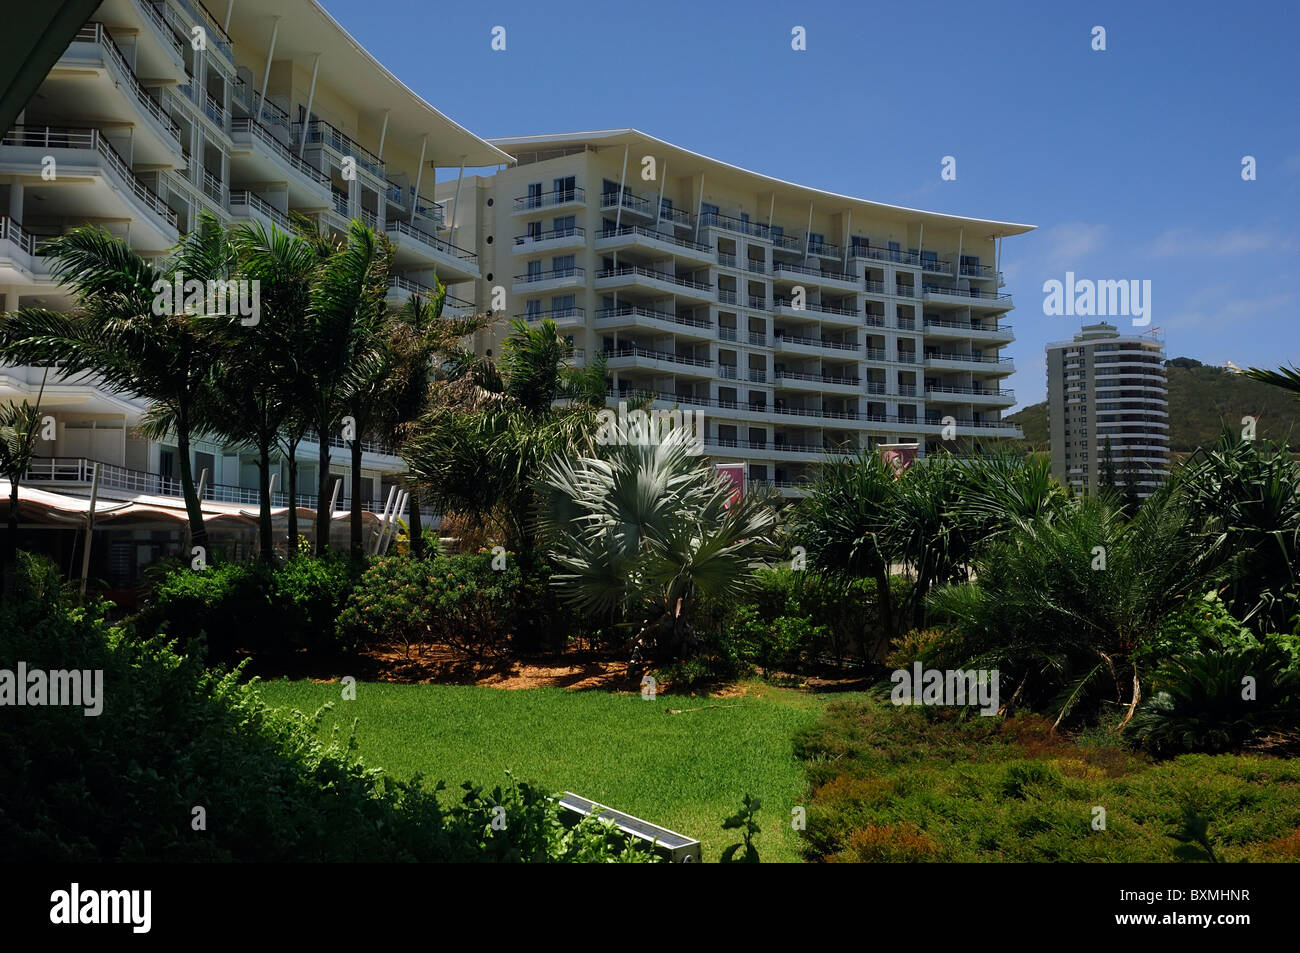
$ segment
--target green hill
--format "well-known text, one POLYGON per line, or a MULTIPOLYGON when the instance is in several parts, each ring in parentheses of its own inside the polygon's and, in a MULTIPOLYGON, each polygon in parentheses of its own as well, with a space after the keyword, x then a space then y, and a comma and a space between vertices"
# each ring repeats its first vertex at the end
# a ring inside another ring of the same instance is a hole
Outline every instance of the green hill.
MULTIPOLYGON (((1216 367, 1206 366, 1190 358, 1177 358, 1166 363, 1168 378, 1170 426, 1170 448, 1175 454, 1190 452, 1199 446, 1212 444, 1217 440, 1225 421, 1238 431, 1244 416, 1254 416, 1257 421, 1256 438, 1279 442, 1291 436, 1293 445, 1300 442, 1300 401, 1283 390, 1216 367)), ((1023 427, 1027 449, 1047 449, 1047 404, 1042 402, 1024 408, 1006 419, 1023 427)))

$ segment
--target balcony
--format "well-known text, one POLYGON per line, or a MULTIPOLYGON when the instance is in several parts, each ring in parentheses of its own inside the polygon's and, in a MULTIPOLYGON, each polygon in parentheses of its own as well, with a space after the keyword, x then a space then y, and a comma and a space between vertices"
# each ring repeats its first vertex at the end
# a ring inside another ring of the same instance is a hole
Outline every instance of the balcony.
POLYGON ((857 290, 860 286, 859 281, 854 275, 823 271, 817 268, 778 261, 774 261, 772 269, 775 279, 799 282, 811 279, 808 283, 830 287, 840 290, 857 290))
POLYGON ((861 353, 862 344, 854 342, 841 342, 826 338, 812 338, 779 330, 774 333, 774 347, 779 350, 790 350, 797 353, 807 353, 806 349, 816 352, 824 350, 832 350, 842 352, 854 352, 861 353))
POLYGON ((774 381, 778 387, 785 387, 819 392, 825 390, 835 393, 847 394, 857 394, 862 381, 858 377, 829 375, 785 370, 777 370, 774 374, 774 381))
POLYGON ((988 388, 975 388, 970 386, 927 384, 925 388, 928 399, 961 403, 974 403, 1012 406, 1015 402, 1014 391, 1010 389, 988 388))
POLYGON ((74 97, 78 105, 77 114, 129 119, 134 125, 134 149, 140 160, 155 164, 176 164, 181 151, 180 128, 140 83, 133 69, 105 26, 97 21, 82 26, 50 75, 44 95, 58 99, 74 97), (87 67, 93 68, 102 64, 104 81, 89 86, 76 80, 87 67), (126 109, 119 111, 117 102, 126 103, 126 109), (77 71, 72 78, 64 74, 77 71))
POLYGON ((775 301, 775 310, 778 315, 790 317, 815 317, 825 324, 837 324, 843 326, 857 326, 863 323, 862 315, 855 309, 850 309, 817 302, 806 302, 802 308, 795 308, 791 298, 776 296, 775 301))
POLYGON ((538 270, 515 276, 515 284, 512 290, 517 294, 532 295, 554 290, 585 286, 585 269, 578 267, 571 267, 553 269, 544 271, 538 270))
POLYGON ((977 355, 968 353, 927 351, 923 354, 925 365, 968 365, 981 370, 993 367, 998 368, 1000 373, 1012 373, 1013 358, 1006 357, 977 355))
POLYGON ((288 185, 290 206, 305 209, 324 209, 330 206, 331 185, 329 177, 296 155, 266 126, 252 118, 235 118, 231 122, 232 153, 232 181, 284 182, 288 185))
POLYGON ((568 205, 580 205, 585 204, 585 192, 582 188, 574 187, 530 194, 525 196, 516 198, 513 204, 513 214, 518 214, 540 209, 556 208, 568 205))
POLYGON ((828 259, 837 260, 841 258, 840 246, 834 244, 818 241, 820 242, 810 242, 807 249, 809 255, 815 256, 828 259))
MULTIPOLYGON (((601 309, 595 313, 598 324, 613 328, 628 327, 647 327, 668 332, 703 338, 712 337, 712 320, 699 318, 689 315, 679 315, 647 308, 630 306, 601 309)), ((731 336, 734 341, 734 328, 731 336)))
POLYGON ((528 254, 555 249, 585 245, 585 228, 575 227, 532 232, 514 237, 514 245, 517 252, 528 254))
POLYGON ((711 359, 638 347, 634 345, 620 345, 617 349, 610 348, 603 351, 611 369, 642 368, 681 375, 683 374, 701 377, 714 377, 714 363, 711 359))
POLYGON ((617 228, 605 228, 597 235, 596 248, 601 249, 617 249, 627 247, 643 247, 702 262, 712 261, 713 247, 706 244, 684 239, 680 239, 673 235, 634 225, 625 225, 617 228))
POLYGON ((615 268, 605 269, 596 274, 597 288, 638 287, 657 293, 666 293, 701 302, 711 302, 714 294, 712 284, 641 266, 620 266, 615 268))
POLYGON ((953 274, 952 265, 951 261, 939 259, 921 250, 920 255, 920 265, 923 273, 938 274, 950 276, 953 274))
POLYGON ((48 261, 37 254, 42 240, 24 231, 20 223, 7 216, 0 216, 0 284, 11 284, 26 285, 34 282, 53 285, 54 280, 50 273, 48 261))
MULTIPOLYGON (((191 22, 186 24, 183 18, 177 17, 172 23, 179 23, 182 38, 188 40, 194 26, 202 26, 205 32, 208 48, 218 50, 233 67, 234 59, 231 39, 215 18, 199 0, 173 0, 191 16, 191 22)), ((165 7, 166 12, 170 12, 170 8, 165 7)))
POLYGON ((992 279, 996 278, 1001 280, 1001 274, 992 266, 962 262, 960 266, 960 276, 981 279, 992 279))
POLYGON ((772 243, 778 250, 797 251, 799 247, 798 239, 785 235, 782 231, 773 229, 764 224, 754 222, 746 218, 739 218, 716 212, 705 212, 699 218, 700 228, 715 228, 745 235, 772 243))
POLYGON ((1005 342, 1015 340, 1010 325, 987 327, 976 321, 964 321, 927 317, 923 321, 925 331, 935 337, 967 338, 1005 342))
POLYGON ((899 248, 890 248, 877 245, 873 246, 866 242, 853 241, 850 245, 849 258, 854 259, 862 259, 887 262, 912 266, 920 266, 920 251, 905 251, 899 248))
POLYGON ((450 282, 470 280, 479 278, 477 255, 403 221, 390 220, 385 222, 384 228, 394 249, 395 260, 400 267, 433 264, 442 280, 450 282))
POLYGON ((239 190, 230 192, 229 201, 229 209, 232 216, 245 219, 260 218, 266 225, 275 227, 287 233, 292 233, 293 229, 289 216, 249 190, 239 190))
POLYGON ((656 218, 655 203, 651 200, 637 195, 627 188, 620 190, 604 191, 601 196, 600 209, 605 210, 621 208, 646 218, 656 218))
POLYGON ((973 307, 988 308, 996 310, 1005 310, 1011 307, 1011 295, 985 291, 975 288, 963 289, 926 283, 923 287, 923 300, 927 302, 939 302, 964 304, 973 307))
POLYGON ((137 44, 135 73, 163 81, 181 82, 184 75, 184 43, 168 25, 162 14, 149 0, 134 0, 134 5, 144 28, 141 35, 141 42, 137 44), (152 37, 153 43, 143 41, 146 35, 152 37))
POLYGON ((582 307, 572 306, 568 307, 526 312, 516 317, 530 324, 550 320, 560 327, 576 327, 585 325, 585 311, 582 307))
MULTIPOLYGON (((50 189, 80 189, 83 197, 76 206, 80 215, 95 218, 126 218, 149 230, 146 248, 170 248, 177 239, 177 214, 136 176, 126 162, 98 129, 40 126, 14 126, 0 141, 0 170, 40 178, 45 156, 54 156, 60 179, 48 185, 50 189), (84 176, 96 180, 87 187, 84 176)), ((46 186, 37 181, 27 187, 29 191, 38 195, 46 186)))
POLYGON ((367 172, 381 191, 388 188, 385 163, 367 149, 326 121, 317 119, 305 124, 299 122, 293 123, 294 141, 302 144, 305 135, 305 149, 312 150, 327 149, 339 160, 350 158, 354 160, 357 168, 367 172))
MULTIPOLYGON (((955 418, 958 435, 970 435, 1005 436, 1023 439, 1023 432, 1020 426, 1009 422, 997 420, 993 421, 977 420, 970 418, 955 418), (964 429, 967 434, 961 434, 964 429)), ((927 413, 924 422, 926 427, 938 429, 943 427, 942 419, 943 415, 935 413, 927 413)))

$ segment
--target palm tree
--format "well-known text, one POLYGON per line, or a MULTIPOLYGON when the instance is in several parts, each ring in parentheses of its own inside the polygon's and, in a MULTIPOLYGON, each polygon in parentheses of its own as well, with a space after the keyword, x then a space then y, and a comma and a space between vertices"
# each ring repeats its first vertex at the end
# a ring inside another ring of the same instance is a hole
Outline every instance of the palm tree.
POLYGON ((813 570, 829 577, 871 578, 875 580, 882 628, 887 639, 896 632, 891 587, 891 565, 898 556, 891 539, 886 533, 897 490, 896 473, 872 450, 861 450, 856 458, 827 460, 819 469, 804 498, 796 507, 790 533, 791 540, 805 547, 813 570))
POLYGON ((740 590, 758 567, 757 557, 770 548, 777 516, 769 498, 751 494, 735 502, 733 486, 692 450, 692 437, 679 427, 657 435, 635 422, 613 424, 614 438, 590 455, 552 457, 543 467, 538 487, 543 499, 543 527, 552 543, 550 557, 559 568, 552 578, 566 600, 582 613, 639 619, 639 646, 661 655, 680 655, 692 645, 691 608, 696 597, 723 598, 740 590))
MULTIPOLYGON (((300 344, 300 359, 308 384, 306 411, 316 430, 319 442, 319 481, 316 524, 316 554, 321 555, 328 549, 330 524, 330 481, 329 464, 330 435, 338 429, 358 387, 373 376, 376 365, 381 362, 376 335, 382 323, 391 255, 385 239, 382 243, 369 228, 354 219, 346 243, 320 264, 311 288, 305 339, 300 344)), ((353 500, 352 545, 359 549, 361 521, 359 482, 363 432, 357 420, 352 445, 353 500)))
POLYGON ((553 320, 530 326, 517 318, 501 348, 500 368, 486 361, 453 360, 455 376, 435 392, 433 408, 409 443, 406 457, 412 477, 427 500, 442 512, 457 512, 483 525, 499 520, 507 547, 530 558, 537 543, 531 526, 536 510, 534 478, 543 462, 558 453, 588 446, 596 429, 596 413, 605 400, 605 364, 601 358, 580 369, 569 364, 574 348, 561 337, 553 320))
POLYGON ((1300 368, 1292 366, 1271 370, 1252 367, 1243 372, 1245 376, 1286 390, 1300 398, 1300 368))
MULTIPOLYGON (((211 383, 216 412, 212 416, 212 429, 233 441, 250 444, 256 451, 259 480, 259 551, 264 562, 274 558, 270 469, 272 454, 292 412, 293 395, 289 387, 294 375, 293 363, 299 347, 302 318, 309 301, 310 282, 318 260, 313 247, 301 238, 258 224, 241 225, 232 235, 245 276, 260 286, 260 318, 257 324, 247 328, 234 321, 222 328, 220 370, 211 383)), ((296 514, 291 497, 291 548, 296 542, 296 514)))
MULTIPOLYGON (((433 406, 432 375, 440 368, 453 376, 473 366, 473 356, 464 350, 460 342, 488 326, 492 319, 488 314, 458 319, 443 319, 446 287, 437 282, 434 296, 411 295, 391 317, 388 328, 389 376, 392 391, 380 429, 397 453, 406 458, 420 421, 433 406)), ((408 531, 412 555, 423 556, 424 544, 418 481, 408 479, 410 521, 408 531)))
POLYGON ((162 307, 156 287, 170 286, 175 278, 227 281, 235 275, 236 255, 218 221, 204 212, 197 228, 185 236, 166 260, 156 265, 140 257, 124 242, 95 226, 78 227, 43 246, 59 282, 73 290, 80 307, 70 315, 39 308, 18 309, 0 321, 0 356, 12 363, 53 366, 60 380, 88 373, 105 385, 151 402, 141 430, 155 440, 174 434, 192 545, 207 548, 208 542, 191 462, 191 439, 205 430, 204 409, 217 352, 211 317, 186 311, 178 301, 162 307))

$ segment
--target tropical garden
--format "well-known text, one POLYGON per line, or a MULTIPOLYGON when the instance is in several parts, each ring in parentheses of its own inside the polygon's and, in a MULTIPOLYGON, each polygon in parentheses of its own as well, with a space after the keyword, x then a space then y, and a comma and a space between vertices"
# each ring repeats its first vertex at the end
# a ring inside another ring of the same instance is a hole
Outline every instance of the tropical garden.
MULTIPOLYGON (((638 409, 611 421, 602 361, 579 364, 553 322, 511 322, 492 358, 472 342, 495 318, 443 316, 443 293, 386 304, 392 255, 384 239, 357 222, 345 239, 205 221, 165 260, 147 262, 98 229, 78 229, 45 247, 81 306, 70 314, 26 308, 0 318, 0 359, 85 375, 151 402, 146 431, 177 443, 192 544, 209 545, 187 448, 201 435, 256 453, 260 501, 256 560, 159 563, 138 611, 76 595, 49 561, 6 544, 0 664, 104 669, 109 701, 102 724, 73 712, 25 707, 0 730, 0 792, 0 837, 14 858, 628 861, 654 858, 603 822, 564 823, 551 794, 571 789, 702 840, 707 860, 1300 860, 1300 565, 1300 469, 1290 449, 1229 434, 1195 453, 1145 500, 1118 489, 1076 498, 1051 478, 1047 462, 1010 453, 932 454, 899 473, 871 452, 826 462, 798 501, 731 485, 693 445, 688 433, 638 409), (402 459, 411 514, 389 554, 369 554, 356 493, 346 552, 329 547, 329 441, 311 435, 345 434, 355 484, 363 439, 378 439, 402 459), (261 283, 261 316, 254 326, 201 308, 156 314, 152 287, 176 276, 261 283), (893 705, 891 674, 914 669, 991 672, 998 691, 994 713, 968 704, 893 705), (269 470, 277 458, 294 468, 304 442, 320 447, 317 516, 300 527, 292 500, 283 537, 276 531, 269 470), (504 692, 475 679, 542 660, 592 662, 607 678, 589 692, 551 685, 504 692), (209 838, 193 837, 190 810, 225 819, 209 838)), ((15 495, 33 456, 40 401, 0 415, 0 470, 15 495)), ((1259 372, 1261 379, 1296 391, 1293 372, 1259 372)))

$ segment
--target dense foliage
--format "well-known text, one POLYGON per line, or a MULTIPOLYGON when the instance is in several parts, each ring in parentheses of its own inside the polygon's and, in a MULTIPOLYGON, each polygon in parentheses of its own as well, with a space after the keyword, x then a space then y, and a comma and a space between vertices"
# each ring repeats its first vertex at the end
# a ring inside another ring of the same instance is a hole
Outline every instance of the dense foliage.
POLYGON ((100 604, 77 608, 63 591, 54 565, 22 556, 16 597, 0 606, 0 667, 13 670, 21 659, 30 670, 90 669, 103 671, 103 711, 88 718, 79 707, 45 705, 9 708, 0 724, 0 857, 7 861, 598 861, 647 859, 595 821, 566 829, 553 802, 533 785, 513 781, 489 790, 467 783, 458 797, 442 797, 418 777, 403 783, 359 762, 351 738, 320 741, 313 727, 320 719, 268 709, 236 674, 213 671, 159 639, 140 643, 109 627, 100 604))

